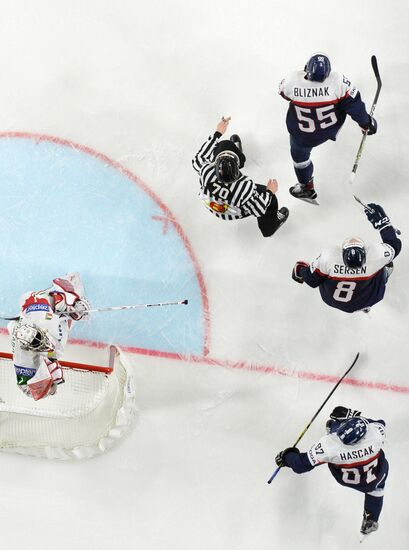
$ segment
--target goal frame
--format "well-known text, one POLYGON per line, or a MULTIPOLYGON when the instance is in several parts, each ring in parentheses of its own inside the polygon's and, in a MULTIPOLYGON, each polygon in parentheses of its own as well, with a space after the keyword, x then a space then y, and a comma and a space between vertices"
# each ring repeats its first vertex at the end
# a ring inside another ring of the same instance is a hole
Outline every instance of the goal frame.
MULTIPOLYGON (((62 360, 57 361, 62 367, 87 371, 104 373, 109 375, 113 372, 114 366, 115 356, 117 348, 111 345, 109 349, 109 366, 104 366, 88 364, 70 361, 62 360)), ((0 351, 0 359, 4 359, 13 360, 13 353, 4 352, 0 351)))
MULTIPOLYGON (((133 366, 121 349, 115 345, 110 345, 108 349, 109 355, 108 366, 104 366, 63 360, 59 362, 66 372, 67 386, 65 395, 59 393, 44 400, 33 401, 19 392, 11 394, 14 381, 8 376, 0 376, 2 390, 9 390, 11 398, 4 400, 0 398, 0 452, 9 452, 51 459, 77 459, 90 458, 103 453, 111 447, 128 432, 137 415, 136 397, 133 376, 133 366)), ((0 351, 0 373, 4 372, 1 368, 5 364, 13 365, 13 354, 0 351)))

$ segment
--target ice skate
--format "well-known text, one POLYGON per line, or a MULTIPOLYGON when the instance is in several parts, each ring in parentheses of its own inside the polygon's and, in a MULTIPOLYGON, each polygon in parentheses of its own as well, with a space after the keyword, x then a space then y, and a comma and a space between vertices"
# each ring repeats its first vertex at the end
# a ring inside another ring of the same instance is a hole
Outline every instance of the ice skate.
POLYGON ((295 186, 290 187, 289 191, 291 195, 295 197, 310 203, 313 204, 318 205, 317 198, 317 194, 314 188, 313 179, 312 179, 306 184, 297 183, 295 186))
POLYGON ((362 536, 360 542, 362 542, 366 539, 369 534, 377 530, 378 528, 378 522, 373 519, 370 513, 364 512, 364 514, 360 532, 362 536))
POLYGON ((278 229, 285 223, 288 218, 289 214, 289 211, 287 207, 283 207, 279 209, 277 213, 277 217, 279 221, 279 225, 277 229, 278 229))

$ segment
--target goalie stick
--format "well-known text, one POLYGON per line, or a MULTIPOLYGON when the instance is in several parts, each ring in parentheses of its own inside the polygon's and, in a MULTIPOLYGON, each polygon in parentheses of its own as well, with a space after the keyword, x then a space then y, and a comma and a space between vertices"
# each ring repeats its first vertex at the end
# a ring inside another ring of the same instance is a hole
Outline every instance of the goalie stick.
MULTIPOLYGON (((91 309, 86 313, 91 313, 109 311, 126 310, 139 308, 146 307, 154 307, 176 305, 188 305, 188 299, 184 299, 184 300, 172 302, 166 302, 147 304, 138 304, 132 305, 118 306, 99 308, 91 309)), ((16 316, 14 317, 0 317, 0 319, 10 321, 15 320, 19 320, 21 316, 16 316)), ((61 316, 64 315, 69 315, 73 312, 62 312, 58 314, 61 316)))
MULTIPOLYGON (((377 82, 377 89, 375 95, 370 112, 370 116, 373 116, 381 89, 382 83, 377 62, 377 58, 374 54, 371 58, 371 62, 372 66, 377 82)), ((367 135, 366 131, 362 137, 360 145, 358 150, 350 177, 349 182, 352 184, 355 178, 359 163, 363 150, 367 135)))
MULTIPOLYGON (((299 442, 305 434, 312 424, 325 405, 333 394, 342 381, 352 369, 356 363, 359 357, 360 353, 358 352, 355 357, 351 365, 338 381, 334 387, 320 407, 314 415, 310 421, 301 433, 296 441, 292 447, 296 447, 299 442)), ((280 470, 282 466, 278 466, 268 481, 268 485, 272 482, 280 470)))
MULTIPOLYGON (((166 302, 147 304, 138 304, 132 305, 118 306, 99 308, 91 309, 86 313, 91 313, 109 311, 126 310, 139 308, 146 307, 157 307, 161 306, 180 305, 187 305, 189 300, 185 299, 184 300, 172 302, 166 302)), ((63 314, 67 315, 71 314, 68 312, 63 312, 63 314)))

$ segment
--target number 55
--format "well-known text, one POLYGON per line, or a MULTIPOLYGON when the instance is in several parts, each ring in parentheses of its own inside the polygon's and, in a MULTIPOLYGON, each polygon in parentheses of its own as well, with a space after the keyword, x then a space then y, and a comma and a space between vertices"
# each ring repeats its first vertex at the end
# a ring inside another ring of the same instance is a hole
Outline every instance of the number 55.
MULTIPOLYGON (((318 124, 321 129, 325 129, 333 125, 337 122, 337 118, 334 109, 334 105, 330 105, 322 107, 316 109, 316 115, 319 122, 318 124)), ((298 125, 301 131, 311 133, 316 130, 316 125, 314 119, 310 117, 303 115, 311 115, 312 109, 303 107, 295 106, 295 109, 299 123, 298 125)))

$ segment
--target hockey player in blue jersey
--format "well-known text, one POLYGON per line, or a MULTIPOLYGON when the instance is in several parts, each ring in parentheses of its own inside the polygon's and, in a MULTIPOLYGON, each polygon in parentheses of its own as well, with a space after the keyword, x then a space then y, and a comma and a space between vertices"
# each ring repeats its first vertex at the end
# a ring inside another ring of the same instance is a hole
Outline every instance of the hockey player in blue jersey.
POLYGON ((308 202, 316 203, 317 194, 314 188, 313 173, 313 164, 309 156, 313 148, 329 140, 335 140, 348 114, 369 136, 377 132, 377 124, 374 118, 369 115, 361 98, 360 93, 342 73, 332 71, 330 60, 325 54, 317 53, 310 57, 303 71, 295 71, 282 80, 279 86, 279 94, 286 100, 290 102, 286 119, 287 128, 290 135, 290 150, 298 183, 290 188, 290 192, 294 197, 302 199, 308 202))
POLYGON ((367 245, 360 239, 355 238, 346 240, 342 246, 336 246, 325 250, 310 264, 303 261, 296 262, 292 274, 293 279, 300 283, 305 283, 314 288, 318 287, 324 302, 328 305, 348 313, 360 310, 368 312, 370 307, 383 299, 388 278, 393 268, 392 260, 400 253, 402 244, 390 222, 389 218, 381 206, 371 203, 365 211, 369 220, 380 233, 383 243, 367 245))
POLYGON ((338 483, 346 487, 352 488, 365 494, 363 519, 361 527, 361 533, 366 535, 378 529, 378 520, 382 509, 384 489, 388 473, 388 463, 382 448, 385 438, 385 422, 381 420, 373 420, 361 417, 359 412, 339 405, 332 412, 326 426, 328 433, 312 446, 308 452, 301 452, 295 447, 288 448, 278 454, 275 460, 278 467, 290 467, 294 472, 299 474, 307 472, 322 464, 327 464, 331 473, 338 483))

